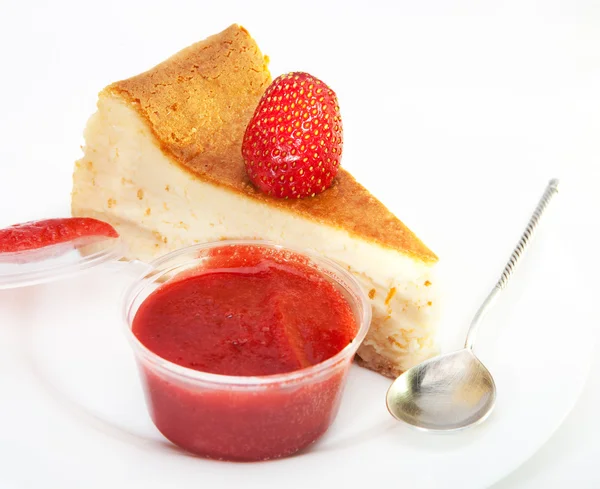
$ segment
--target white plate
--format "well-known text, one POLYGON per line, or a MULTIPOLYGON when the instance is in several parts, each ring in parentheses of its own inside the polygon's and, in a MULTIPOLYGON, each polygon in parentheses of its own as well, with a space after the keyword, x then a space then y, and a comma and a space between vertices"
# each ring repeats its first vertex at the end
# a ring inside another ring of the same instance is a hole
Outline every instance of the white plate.
MULTIPOLYGON (((28 487, 50 480, 55 487, 107 488, 112 480, 129 481, 136 487, 280 487, 303 488, 321 484, 351 483, 385 484, 400 470, 402 483, 414 489, 448 487, 486 487, 529 457, 556 428, 575 402, 585 379, 593 343, 593 327, 579 311, 582 296, 573 293, 573 286, 582 282, 560 239, 560 195, 515 281, 481 330, 477 351, 496 378, 499 394, 496 410, 484 425, 448 436, 420 433, 392 420, 383 403, 389 380, 354 366, 338 419, 325 438, 305 454, 285 460, 255 464, 238 464, 207 461, 182 454, 163 439, 148 419, 132 356, 119 325, 121 293, 132 277, 124 268, 108 267, 92 270, 76 278, 23 289, 0 291, 0 357, 1 361, 0 456, 5 462, 0 479, 6 487, 28 487), (568 339, 568 329, 578 324, 578 339, 568 339)), ((461 269, 460 262, 478 261, 467 247, 463 255, 446 257, 445 275, 454 277, 447 299, 443 341, 446 349, 459 345, 465 326, 450 320, 464 315, 465 293, 472 294, 471 271, 461 269)))
POLYGON ((254 2, 211 3, 211 16, 198 1, 177 5, 106 1, 87 11, 81 2, 34 10, 27 1, 14 4, 10 22, 0 30, 4 66, 17 76, 0 77, 0 93, 8 93, 0 117, 0 225, 67 214, 71 172, 84 122, 94 108, 96 92, 109 82, 138 72, 176 50, 237 20, 245 24, 270 56, 274 73, 304 68, 330 83, 340 96, 346 131, 344 164, 438 253, 446 290, 442 343, 445 350, 460 346, 471 316, 494 282, 549 177, 561 177, 564 185, 515 279, 481 328, 476 350, 496 378, 499 404, 489 420, 477 428, 450 435, 424 435, 392 420, 383 403, 389 380, 354 367, 340 413, 330 432, 309 452, 286 460, 256 464, 219 463, 186 456, 164 441, 148 419, 130 351, 118 325, 120 294, 129 276, 110 267, 92 270, 74 279, 25 289, 0 291, 0 488, 12 489, 50 487, 63 489, 240 487, 249 488, 365 487, 450 488, 484 488, 506 475, 532 455, 559 425, 577 399, 585 379, 597 329, 594 309, 597 247, 587 229, 586 209, 597 204, 594 182, 598 182, 598 70, 595 64, 597 16, 587 15, 585 28, 577 28, 577 2, 571 2, 574 12, 539 12, 537 3, 520 0, 512 8, 478 2, 369 2, 368 6, 345 2, 342 9, 320 1, 317 8, 299 8, 282 24, 273 20, 281 2, 258 9, 254 2), (356 69, 357 60, 370 69, 356 69))

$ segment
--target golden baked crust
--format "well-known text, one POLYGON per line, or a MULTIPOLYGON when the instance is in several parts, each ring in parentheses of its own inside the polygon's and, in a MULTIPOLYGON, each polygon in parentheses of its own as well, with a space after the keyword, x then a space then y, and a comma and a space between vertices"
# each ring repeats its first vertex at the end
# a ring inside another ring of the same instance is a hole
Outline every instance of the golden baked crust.
POLYGON ((245 129, 263 93, 271 81, 267 58, 263 56, 255 42, 242 26, 233 25, 223 31, 185 49, 147 72, 107 87, 102 94, 120 96, 146 120, 164 153, 197 178, 241 193, 249 197, 330 226, 341 228, 356 236, 402 252, 425 262, 435 262, 437 258, 410 230, 346 171, 341 168, 330 189, 315 197, 296 200, 285 200, 267 196, 254 188, 247 177, 241 153, 241 144, 245 129))
POLYGON ((354 358, 355 362, 362 367, 372 370, 386 377, 394 379, 402 374, 404 372, 400 370, 389 361, 381 357, 377 363, 367 361, 360 357, 357 353, 354 358))

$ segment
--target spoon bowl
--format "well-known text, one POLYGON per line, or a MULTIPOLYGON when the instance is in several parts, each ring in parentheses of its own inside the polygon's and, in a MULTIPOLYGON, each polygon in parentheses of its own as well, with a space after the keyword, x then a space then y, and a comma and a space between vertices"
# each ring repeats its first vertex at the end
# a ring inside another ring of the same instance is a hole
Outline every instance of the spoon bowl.
POLYGON ((387 404, 389 412, 397 419, 424 430, 431 431, 456 431, 473 425, 486 419, 494 407, 496 396, 495 383, 490 373, 469 348, 443 355, 424 362, 406 371, 392 384, 387 393, 387 404))

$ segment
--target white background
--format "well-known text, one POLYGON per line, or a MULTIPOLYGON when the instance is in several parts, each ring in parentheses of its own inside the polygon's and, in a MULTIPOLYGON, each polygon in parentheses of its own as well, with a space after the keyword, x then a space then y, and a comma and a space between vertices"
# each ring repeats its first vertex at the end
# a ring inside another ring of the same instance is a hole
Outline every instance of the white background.
MULTIPOLYGON (((515 239, 514 225, 529 212, 531 189, 541 187, 549 177, 560 176, 571 197, 562 210, 573 215, 565 229, 587 277, 598 275, 596 232, 600 175, 600 2, 570 1, 461 2, 457 1, 281 2, 9 2, 4 0, 0 6, 0 225, 62 213, 68 208, 72 162, 79 157, 82 130, 94 107, 97 91, 112 81, 136 74, 185 46, 236 22, 246 25, 270 59, 273 74, 296 70, 310 71, 331 85, 339 94, 345 125, 345 163, 367 188, 380 188, 383 195, 397 195, 392 208, 435 249, 477 226, 483 233, 474 244, 457 241, 453 246, 493 247, 499 240, 509 249, 515 239), (459 179, 468 183, 468 193, 460 195, 460 213, 444 216, 444 204, 428 191, 430 181, 454 183, 459 179), (444 226, 428 227, 426 223, 439 221, 442 214, 444 226)), ((497 488, 559 488, 571 483, 583 489, 600 487, 598 421, 600 374, 598 364, 579 405, 548 445, 497 488)), ((504 256, 494 256, 471 272, 474 283, 481 284, 501 266, 504 256)), ((565 326, 565 348, 577 348, 577 324, 565 326)), ((475 286, 468 293, 476 305, 475 286)))

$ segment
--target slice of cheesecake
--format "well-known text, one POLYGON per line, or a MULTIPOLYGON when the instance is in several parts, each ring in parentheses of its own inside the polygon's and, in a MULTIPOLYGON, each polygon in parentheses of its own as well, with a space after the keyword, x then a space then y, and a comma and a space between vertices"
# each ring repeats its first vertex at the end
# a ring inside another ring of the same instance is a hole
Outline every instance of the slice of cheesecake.
POLYGON ((245 29, 234 24, 221 33, 189 47, 144 74, 109 85, 99 95, 98 110, 86 125, 84 157, 76 163, 72 201, 72 215, 96 217, 114 225, 128 246, 128 258, 148 260, 187 245, 229 238, 262 238, 301 248, 313 249, 347 267, 364 287, 373 307, 373 319, 370 331, 358 353, 360 364, 389 376, 394 376, 436 353, 434 334, 436 315, 432 267, 438 259, 410 230, 346 171, 341 168, 332 187, 316 197, 297 200, 276 199, 262 194, 253 187, 247 178, 241 154, 241 143, 245 128, 271 79, 266 59, 245 29))

